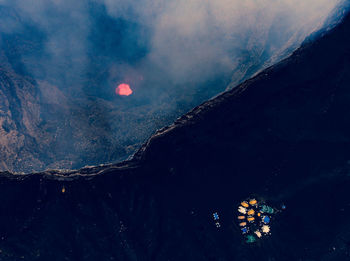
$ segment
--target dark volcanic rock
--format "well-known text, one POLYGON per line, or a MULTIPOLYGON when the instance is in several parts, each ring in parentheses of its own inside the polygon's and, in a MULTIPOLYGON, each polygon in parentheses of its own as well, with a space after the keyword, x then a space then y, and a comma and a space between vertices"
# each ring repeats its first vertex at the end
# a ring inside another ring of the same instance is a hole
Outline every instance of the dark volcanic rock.
MULTIPOLYGON (((330 16, 328 25, 320 26, 331 5, 305 23, 294 22, 293 12, 280 10, 280 7, 272 8, 270 13, 258 12, 238 27, 234 26, 235 22, 221 22, 222 17, 217 21, 209 22, 211 14, 204 34, 197 35, 205 41, 197 39, 196 28, 191 37, 177 36, 164 28, 151 25, 138 17, 112 15, 104 1, 82 0, 75 2, 76 13, 72 14, 73 10, 68 1, 49 3, 41 2, 33 9, 14 1, 0 1, 0 107, 0 144, 0 170, 27 173, 49 169, 77 169, 87 165, 119 162, 128 158, 150 137, 155 130, 167 125, 194 107, 226 89, 230 89, 268 66, 288 56, 296 49, 309 33, 318 28, 329 28, 338 22, 347 6, 340 6, 336 17, 330 16), (115 89, 120 82, 128 82, 134 91, 130 97, 115 96, 115 89), (159 39, 158 33, 168 38, 173 47, 159 39), (195 47, 198 42, 201 47, 195 47)), ((161 19, 164 7, 155 12, 156 20, 161 19)), ((145 11, 136 4, 131 4, 130 8, 145 11)))
POLYGON ((2 201, 0 208, 0 258, 4 260, 134 260, 349 260, 350 225, 349 221, 350 207, 349 191, 350 177, 350 15, 340 25, 313 42, 309 42, 296 51, 291 57, 268 69, 234 89, 196 108, 169 127, 155 134, 135 156, 133 160, 117 166, 104 166, 68 173, 46 173, 16 177, 6 172, 0 179, 0 194, 2 201), (235 222, 236 205, 243 199, 251 195, 262 198, 277 207, 284 202, 288 209, 277 216, 272 226, 272 235, 256 244, 246 245, 235 222), (222 229, 216 229, 210 217, 213 211, 221 213, 222 229))
MULTIPOLYGON (((112 115, 121 122, 126 115, 121 112, 116 111, 112 103, 96 99, 88 104, 80 99, 74 101, 70 99, 55 86, 43 81, 35 81, 31 78, 16 74, 8 64, 2 63, 0 69, 0 169, 21 172, 37 171, 49 168, 77 168, 83 166, 88 162, 95 164, 102 162, 111 162, 117 159, 125 159, 130 153, 126 147, 128 144, 130 150, 134 152, 137 141, 128 141, 131 136, 126 134, 124 140, 117 134, 112 135, 116 127, 111 125, 104 115, 112 115)), ((147 131, 140 131, 140 137, 147 136, 147 131)))

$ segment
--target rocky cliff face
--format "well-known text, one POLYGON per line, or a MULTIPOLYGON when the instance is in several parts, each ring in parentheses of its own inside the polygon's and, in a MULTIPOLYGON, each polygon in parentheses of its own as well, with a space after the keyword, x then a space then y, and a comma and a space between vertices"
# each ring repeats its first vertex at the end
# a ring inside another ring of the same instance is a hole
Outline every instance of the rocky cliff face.
POLYGON ((2 169, 20 169, 24 165, 33 166, 37 165, 42 166, 42 162, 39 162, 35 154, 39 153, 39 148, 36 146, 39 139, 43 145, 46 141, 45 134, 38 126, 40 123, 40 109, 38 96, 34 84, 29 80, 17 75, 11 70, 9 66, 5 66, 0 69, 0 100, 1 107, 0 112, 1 126, 0 133, 1 146, 0 148, 2 169))
POLYGON ((87 168, 71 172, 48 172, 24 176, 3 173, 0 179, 0 196, 3 200, 0 206, 1 260, 16 260, 21 258, 34 260, 192 260, 348 260, 350 228, 348 217, 350 213, 349 187, 350 123, 349 111, 350 88, 350 15, 343 22, 331 31, 304 45, 290 57, 237 87, 199 106, 179 119, 172 125, 156 133, 139 151, 132 160, 116 165, 87 168), (273 220, 271 236, 252 245, 245 244, 234 216, 239 201, 253 195, 278 208, 283 202, 288 208, 273 220), (220 229, 216 229, 211 216, 213 212, 219 212, 222 224, 220 229))
MULTIPOLYGON (((2 108, 0 118, 0 169, 27 173, 51 168, 76 169, 89 165, 122 161, 131 156, 154 131, 172 122, 178 117, 204 101, 236 85, 267 66, 290 54, 315 27, 314 23, 290 28, 286 14, 252 16, 240 30, 225 32, 228 28, 220 30, 213 23, 213 44, 204 43, 214 50, 203 48, 198 53, 192 45, 202 43, 191 36, 192 42, 186 43, 186 52, 176 47, 179 56, 172 54, 171 48, 155 60, 172 57, 177 63, 160 66, 154 59, 154 48, 158 47, 164 52, 163 46, 151 46, 153 35, 143 23, 111 16, 102 1, 76 1, 77 15, 70 15, 69 1, 49 3, 39 2, 36 10, 6 0, 0 6, 0 96, 2 108), (116 97, 115 90, 117 83, 128 81, 135 91, 131 97, 116 97), (187 52, 202 62, 197 63, 191 58, 183 54, 187 52), (186 61, 190 64, 186 71, 182 66, 186 61), (224 50, 214 46, 218 41, 224 50)), ((164 34, 171 39, 173 35, 164 30, 164 34)))

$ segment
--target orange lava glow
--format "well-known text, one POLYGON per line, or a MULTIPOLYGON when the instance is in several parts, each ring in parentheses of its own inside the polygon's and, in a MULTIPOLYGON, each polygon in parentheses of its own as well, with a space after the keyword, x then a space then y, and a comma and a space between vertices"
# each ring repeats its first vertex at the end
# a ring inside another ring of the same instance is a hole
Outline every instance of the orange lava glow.
POLYGON ((119 84, 115 91, 117 95, 124 96, 128 96, 132 94, 134 92, 131 89, 129 84, 121 83, 123 84, 119 84))

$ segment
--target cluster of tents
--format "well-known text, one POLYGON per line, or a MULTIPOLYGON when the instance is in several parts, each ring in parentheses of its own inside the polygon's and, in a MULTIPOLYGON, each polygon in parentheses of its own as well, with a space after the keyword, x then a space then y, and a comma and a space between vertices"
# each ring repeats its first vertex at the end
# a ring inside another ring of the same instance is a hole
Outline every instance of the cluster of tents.
MULTIPOLYGON (((269 206, 263 200, 259 201, 254 198, 249 198, 239 203, 237 211, 237 216, 238 226, 247 243, 253 243, 262 238, 267 236, 271 234, 271 229, 270 224, 276 213, 282 211, 269 206)), ((212 215, 216 228, 221 229, 220 218, 218 212, 214 212, 212 215)), ((282 210, 286 209, 286 205, 282 205, 281 208, 282 210)))
POLYGON ((251 243, 256 242, 256 240, 271 233, 270 224, 272 217, 275 213, 275 209, 265 204, 260 204, 255 198, 242 201, 238 207, 238 213, 237 218, 242 234, 245 235, 247 243, 251 243))

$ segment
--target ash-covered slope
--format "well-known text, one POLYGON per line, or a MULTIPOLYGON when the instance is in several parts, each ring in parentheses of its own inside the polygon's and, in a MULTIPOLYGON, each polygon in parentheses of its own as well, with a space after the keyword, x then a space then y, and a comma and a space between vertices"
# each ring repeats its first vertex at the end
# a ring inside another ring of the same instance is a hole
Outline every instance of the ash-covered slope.
MULTIPOLYGON (((77 169, 83 166, 123 161, 130 156, 158 129, 167 125, 191 109, 228 88, 234 87, 269 65, 291 54, 310 33, 322 27, 323 22, 334 7, 339 5, 343 0, 316 0, 290 4, 288 0, 283 0, 276 3, 269 1, 212 1, 201 4, 197 1, 181 1, 173 7, 174 2, 161 0, 156 4, 143 0, 139 2, 127 1, 119 6, 119 2, 99 0, 55 1, 38 1, 33 5, 23 0, 5 0, 0 2, 0 102, 5 107, 0 107, 0 170, 28 173, 52 168, 67 169, 77 169), (115 89, 121 83, 129 83, 134 93, 126 98, 115 94, 115 89)), ((332 23, 337 20, 332 14, 329 19, 332 23)), ((347 8, 340 6, 341 12, 347 8)))
MULTIPOLYGON (((124 139, 116 134, 106 118, 106 114, 111 113, 123 123, 125 123, 123 117, 135 115, 137 113, 127 113, 116 111, 112 102, 99 99, 89 102, 78 99, 73 100, 68 97, 55 86, 43 81, 36 81, 32 78, 17 74, 6 61, 6 59, 0 56, 0 169, 26 173, 51 168, 77 168, 84 165, 88 162, 94 164, 101 162, 110 162, 116 159, 125 159, 135 148, 132 141, 128 140, 131 136, 126 134, 124 139)), ((147 131, 141 129, 139 136, 147 137, 147 131)))
POLYGON ((173 125, 159 132, 137 153, 132 161, 116 166, 97 167, 70 173, 47 173, 24 176, 14 176, 4 173, 0 180, 0 256, 2 260, 129 260, 350 260, 350 223, 348 217, 350 213, 349 185, 350 181, 350 15, 341 24, 315 41, 307 43, 286 60, 268 69, 229 92, 205 103, 180 119, 173 125), (271 236, 252 245, 246 244, 237 226, 234 214, 239 201, 251 195, 262 198, 277 207, 284 202, 288 208, 274 220, 271 236), (220 212, 222 227, 218 230, 214 225, 210 215, 215 211, 220 212))

